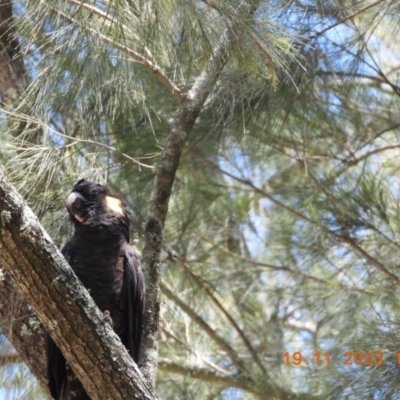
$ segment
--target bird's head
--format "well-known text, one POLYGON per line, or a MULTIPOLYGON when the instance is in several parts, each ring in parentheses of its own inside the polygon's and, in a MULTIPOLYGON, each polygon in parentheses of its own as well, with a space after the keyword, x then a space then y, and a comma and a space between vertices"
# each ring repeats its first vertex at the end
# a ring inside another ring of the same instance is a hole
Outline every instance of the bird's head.
POLYGON ((129 231, 129 216, 124 202, 121 196, 106 186, 80 179, 73 187, 72 191, 67 198, 67 209, 75 226, 76 227, 82 224, 95 226, 117 224, 122 225, 125 231, 129 231))

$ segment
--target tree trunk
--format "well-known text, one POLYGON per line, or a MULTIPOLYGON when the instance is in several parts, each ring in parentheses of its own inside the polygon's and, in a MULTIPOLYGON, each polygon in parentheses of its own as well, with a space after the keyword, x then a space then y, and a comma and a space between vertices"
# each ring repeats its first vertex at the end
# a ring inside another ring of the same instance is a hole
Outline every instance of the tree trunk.
POLYGON ((28 84, 27 76, 22 56, 19 42, 17 38, 13 24, 12 4, 10 0, 0 0, 0 96, 3 104, 10 106, 19 99, 23 90, 27 88, 28 84))

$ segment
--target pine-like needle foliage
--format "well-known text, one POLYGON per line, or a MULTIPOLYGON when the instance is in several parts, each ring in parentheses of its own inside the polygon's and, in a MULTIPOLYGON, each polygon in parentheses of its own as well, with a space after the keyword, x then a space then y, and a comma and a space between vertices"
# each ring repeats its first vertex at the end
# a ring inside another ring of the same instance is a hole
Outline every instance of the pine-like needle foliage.
POLYGON ((190 135, 174 185, 164 237, 164 251, 158 393, 163 399, 399 399, 399 328, 400 241, 400 184, 398 166, 400 157, 399 6, 396 1, 278 1, 178 0, 14 1, 17 28, 31 80, 28 91, 14 109, 4 108, 8 124, 3 124, 1 155, 9 177, 17 184, 60 245, 65 240, 67 224, 60 224, 66 191, 79 176, 105 182, 121 191, 129 203, 139 248, 154 173, 162 148, 190 88, 209 68, 221 68, 190 135), (231 42, 221 65, 212 61, 227 34, 231 42), (237 11, 245 5, 251 10, 245 17, 237 11), (23 124, 23 130, 15 134, 14 127, 23 124))

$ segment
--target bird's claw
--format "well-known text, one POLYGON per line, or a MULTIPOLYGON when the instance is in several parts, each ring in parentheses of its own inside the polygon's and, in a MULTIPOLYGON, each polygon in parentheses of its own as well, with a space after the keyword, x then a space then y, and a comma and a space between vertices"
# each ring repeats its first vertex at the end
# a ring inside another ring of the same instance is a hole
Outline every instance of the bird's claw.
POLYGON ((103 321, 109 324, 112 329, 113 327, 113 321, 111 317, 110 312, 107 310, 106 309, 103 313, 103 321))

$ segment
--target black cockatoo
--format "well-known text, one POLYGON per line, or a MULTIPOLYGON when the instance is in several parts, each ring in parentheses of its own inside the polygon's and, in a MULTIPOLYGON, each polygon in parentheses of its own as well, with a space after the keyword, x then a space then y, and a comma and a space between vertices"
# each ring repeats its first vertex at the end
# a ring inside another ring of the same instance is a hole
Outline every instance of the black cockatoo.
MULTIPOLYGON (((138 363, 142 331, 142 322, 144 303, 144 283, 138 255, 135 250, 129 243, 129 219, 125 204, 121 196, 105 186, 97 184, 81 179, 74 186, 67 199, 67 208, 75 227, 75 231, 73 236, 61 251, 80 280, 87 289, 97 305, 120 338, 134 360, 138 363)), ((47 348, 49 383, 51 395, 58 400, 90 400, 83 387, 66 363, 62 354, 48 335, 47 342, 47 348)))

